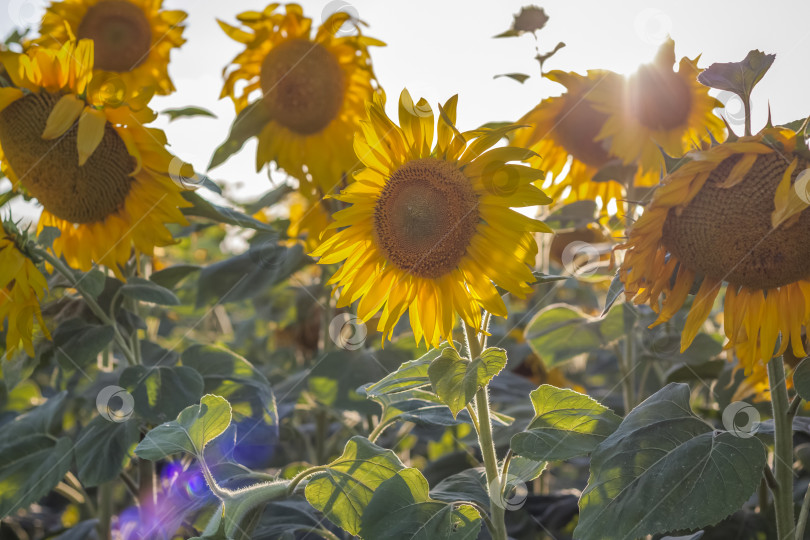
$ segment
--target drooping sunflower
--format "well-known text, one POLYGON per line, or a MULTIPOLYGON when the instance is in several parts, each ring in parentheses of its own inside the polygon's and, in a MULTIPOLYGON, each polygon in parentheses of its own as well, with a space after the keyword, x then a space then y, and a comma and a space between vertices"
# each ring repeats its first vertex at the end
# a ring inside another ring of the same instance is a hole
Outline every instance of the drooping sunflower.
POLYGON ((162 10, 162 0, 61 0, 50 4, 43 17, 40 28, 40 36, 35 42, 43 47, 58 48, 75 37, 93 40, 95 47, 94 69, 98 72, 96 78, 104 78, 120 92, 131 97, 142 96, 146 102, 155 93, 165 95, 175 90, 167 70, 172 49, 182 46, 185 42, 182 23, 188 15, 182 10, 162 10))
POLYGON ((726 136, 722 119, 713 114, 713 109, 722 108, 723 104, 708 94, 709 89, 698 82, 697 77, 701 70, 697 65, 699 59, 682 58, 678 64, 678 71, 673 71, 676 61, 674 40, 668 39, 660 48, 653 62, 642 66, 627 79, 619 78, 606 79, 604 84, 593 87, 592 100, 596 109, 609 115, 597 139, 609 142, 608 149, 611 155, 619 157, 625 164, 639 163, 643 172, 658 179, 665 166, 662 150, 672 157, 681 157, 687 152, 710 143, 712 139, 721 140, 726 136))
MULTIPOLYGON (((601 199, 604 213, 610 200, 620 204, 625 195, 624 186, 616 181, 592 182, 597 172, 617 158, 609 153, 609 143, 598 138, 609 117, 607 113, 596 109, 593 102, 594 90, 602 85, 617 88, 622 76, 608 70, 592 70, 583 75, 571 72, 553 71, 546 73, 545 77, 564 86, 567 91, 561 95, 545 99, 531 111, 522 117, 518 123, 526 126, 515 131, 511 144, 517 147, 529 148, 538 154, 529 160, 532 165, 538 165, 542 160, 542 166, 553 175, 554 182, 544 189, 557 203, 601 199), (570 169, 562 175, 570 157, 570 169)), ((640 176, 634 180, 637 185, 654 185, 660 178, 656 175, 640 176)))
POLYGON ((46 278, 39 270, 34 262, 24 254, 16 242, 16 237, 6 231, 4 226, 0 231, 0 329, 6 321, 5 346, 5 358, 12 358, 21 345, 29 356, 34 357, 33 339, 36 323, 44 335, 50 339, 48 331, 42 316, 40 305, 48 290, 46 278))
POLYGON ((805 357, 802 329, 810 319, 810 256, 806 241, 810 238, 810 214, 803 189, 796 181, 800 172, 810 167, 810 161, 803 138, 787 128, 766 128, 757 135, 741 138, 688 154, 689 161, 668 176, 632 229, 624 246, 627 250, 620 272, 627 294, 638 303, 649 301, 653 309, 660 310, 656 325, 667 321, 682 307, 693 285, 700 284, 687 318, 681 341, 682 351, 688 347, 708 316, 723 283, 727 283, 724 301, 724 331, 748 377, 789 347, 797 358, 805 357))
POLYGON ((91 79, 93 60, 93 42, 88 40, 66 42, 58 51, 35 46, 22 53, 2 52, 0 58, 15 86, 0 88, 0 163, 16 189, 21 188, 37 199, 43 208, 38 227, 56 227, 62 234, 53 242, 53 250, 75 268, 88 271, 94 262, 108 266, 115 272, 130 258, 132 249, 149 256, 154 247, 173 243, 172 235, 165 226, 169 223, 187 224, 179 208, 189 206, 181 194, 182 186, 172 180, 172 175, 193 177, 191 166, 172 156, 165 148, 166 138, 163 131, 143 126, 156 116, 148 107, 136 111, 125 105, 105 106, 91 79))
POLYGON ((505 317, 508 313, 495 284, 522 298, 531 292, 531 269, 538 250, 533 231, 551 232, 545 224, 511 209, 515 207, 550 204, 551 199, 531 183, 545 175, 542 171, 511 161, 524 161, 535 155, 531 150, 512 147, 491 148, 515 128, 511 126, 460 133, 455 126, 457 96, 440 108, 434 147, 434 112, 423 98, 415 105, 406 90, 399 99, 399 126, 385 115, 383 98, 376 97, 354 142, 358 157, 365 166, 342 193, 334 197, 350 206, 333 214, 337 231, 314 251, 321 264, 343 263, 329 282, 341 289, 338 306, 346 306, 359 299, 358 316, 365 321, 382 309, 378 329, 390 339, 395 324, 407 310, 417 342, 423 339, 433 347, 451 336, 456 314, 471 328, 480 328, 482 307, 494 315, 505 317))
POLYGON ((353 136, 365 112, 365 104, 379 91, 370 61, 369 46, 384 46, 381 41, 361 35, 358 27, 356 35, 340 35, 342 26, 351 22, 348 13, 337 12, 324 21, 312 38, 312 20, 304 16, 298 4, 286 4, 283 13, 275 2, 260 12, 250 11, 239 14, 237 18, 248 30, 217 21, 228 36, 247 47, 232 60, 233 71, 226 67, 223 73, 227 77, 220 97, 231 96, 238 114, 250 105, 252 115, 264 123, 258 138, 256 165, 258 170, 271 161, 306 185, 308 197, 332 193, 359 164, 352 148, 353 136), (261 90, 261 97, 249 104, 252 93, 261 90), (236 88, 240 80, 246 83, 243 88, 236 88))

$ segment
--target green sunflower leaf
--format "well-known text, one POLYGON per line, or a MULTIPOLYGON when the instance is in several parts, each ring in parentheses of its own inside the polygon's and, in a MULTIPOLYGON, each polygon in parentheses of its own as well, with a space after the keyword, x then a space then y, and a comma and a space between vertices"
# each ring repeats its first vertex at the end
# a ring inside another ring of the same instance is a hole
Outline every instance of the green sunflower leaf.
POLYGON ((775 54, 766 54, 758 50, 751 50, 741 62, 714 63, 698 75, 698 81, 703 85, 722 90, 733 92, 745 100, 749 98, 754 87, 762 78, 770 68, 775 59, 775 54))
POLYGON ((477 358, 471 361, 461 357, 455 349, 448 347, 443 349, 441 355, 432 362, 428 368, 428 375, 434 391, 439 397, 450 409, 454 417, 472 401, 477 391, 487 385, 491 379, 505 367, 507 359, 505 349, 488 348, 477 358))
POLYGON ((215 150, 208 168, 210 170, 224 163, 230 156, 239 151, 247 140, 252 137, 259 135, 266 124, 270 121, 269 110, 263 105, 262 100, 259 100, 249 105, 239 113, 232 124, 228 138, 215 150))
POLYGON ((767 455, 764 445, 755 437, 742 437, 729 432, 714 429, 690 411, 690 388, 685 384, 672 383, 663 388, 629 413, 615 432, 602 442, 591 455, 590 478, 580 500, 580 519, 573 536, 582 540, 607 540, 633 538, 679 530, 692 530, 717 523, 741 507, 760 484, 767 455))
POLYGON ((806 358, 800 362, 793 373, 793 381, 794 387, 801 398, 807 401, 810 401, 810 358, 806 358))
POLYGON ((231 422, 231 407, 227 400, 219 396, 208 394, 203 397, 198 405, 191 405, 179 413, 177 419, 160 425, 148 432, 144 438, 136 448, 134 453, 139 457, 154 461, 179 452, 187 452, 200 458, 206 445, 225 431, 231 422))
POLYGON ((531 393, 530 397, 535 410, 535 415, 525 431, 514 435, 511 440, 511 448, 516 454, 540 462, 563 460, 590 453, 602 442, 615 431, 621 422, 621 418, 607 408, 588 396, 569 389, 563 389, 548 385, 542 385, 531 393))
POLYGON ((171 291, 150 280, 137 277, 132 277, 120 288, 120 293, 125 297, 141 301, 154 303, 160 305, 179 305, 181 300, 171 291))
POLYGON ((190 106, 182 108, 165 109, 161 111, 161 114, 165 114, 169 117, 169 121, 171 122, 179 118, 200 116, 216 118, 216 115, 210 111, 204 108, 195 106, 190 106))
POLYGON ((393 451, 379 447, 362 437, 356 436, 349 440, 342 455, 327 466, 326 471, 314 475, 306 486, 305 493, 307 499, 312 506, 323 513, 331 521, 353 535, 359 534, 365 510, 383 482, 393 477, 405 467, 393 451))
POLYGON ((393 540, 431 540, 435 539, 462 540, 473 540, 477 538, 481 528, 481 518, 477 511, 470 505, 455 505, 433 499, 429 495, 428 482, 418 469, 411 468, 401 470, 378 486, 362 515, 360 534, 363 538, 387 538, 393 540))
POLYGON ((204 383, 203 378, 195 369, 187 366, 161 366, 149 367, 141 365, 126 367, 119 380, 119 384, 128 390, 134 399, 134 409, 137 414, 152 424, 159 424, 166 422, 175 417, 185 408, 194 404, 198 403, 203 394, 204 383))

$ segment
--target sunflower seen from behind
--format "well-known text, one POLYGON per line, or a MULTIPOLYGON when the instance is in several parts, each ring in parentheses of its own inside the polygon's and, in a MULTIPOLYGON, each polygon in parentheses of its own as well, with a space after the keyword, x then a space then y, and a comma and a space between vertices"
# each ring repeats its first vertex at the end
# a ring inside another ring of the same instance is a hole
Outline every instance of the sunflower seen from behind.
POLYGON ((665 168, 664 152, 673 157, 682 157, 686 152, 709 145, 712 140, 723 140, 725 136, 724 123, 712 110, 722 108, 723 104, 708 94, 709 88, 697 82, 699 56, 693 60, 685 57, 678 62, 678 71, 673 70, 676 63, 674 40, 668 39, 661 46, 653 62, 643 65, 628 78, 608 79, 605 84, 595 86, 592 95, 594 107, 608 116, 598 138, 606 142, 609 153, 621 159, 624 164, 639 164, 644 175, 653 175, 655 182, 643 185, 655 185, 665 168))
MULTIPOLYGON (((622 76, 607 70, 589 70, 585 76, 574 72, 550 71, 543 76, 564 86, 566 90, 562 95, 546 98, 517 122, 524 126, 514 132, 511 142, 513 146, 531 149, 538 155, 528 161, 537 167, 542 163, 543 168, 553 176, 553 182, 543 189, 558 203, 601 199, 603 213, 607 212, 608 201, 617 201, 618 205, 624 197, 624 187, 616 181, 593 182, 593 178, 600 170, 617 158, 608 152, 609 143, 597 139, 609 115, 595 108, 593 101, 593 90, 600 85, 615 86, 622 76)), ((650 185, 658 181, 658 177, 648 178, 639 179, 639 184, 650 185)))
POLYGON ((655 325, 667 321, 684 305, 691 290, 697 288, 686 322, 681 341, 682 351, 688 347, 709 315, 723 283, 727 284, 724 301, 723 324, 729 347, 734 349, 747 376, 764 373, 762 367, 789 348, 797 358, 805 357, 804 330, 810 320, 810 251, 806 248, 810 235, 810 214, 805 179, 797 183, 800 173, 810 168, 810 154, 802 136, 787 128, 766 128, 757 135, 744 137, 689 154, 690 160, 668 176, 630 232, 620 273, 627 293, 637 303, 647 302, 660 313, 655 325))
POLYGON ((321 264, 342 264, 329 282, 340 289, 339 307, 358 301, 358 316, 365 321, 381 311, 378 328, 389 340, 397 322, 407 310, 416 339, 434 346, 451 337, 456 314, 471 328, 481 328, 481 307, 494 315, 505 317, 508 313, 496 285, 522 298, 531 293, 534 280, 531 269, 538 251, 533 232, 551 232, 546 225, 511 208, 550 204, 550 198, 532 184, 544 175, 542 171, 517 163, 534 156, 534 152, 516 147, 492 147, 515 128, 482 129, 461 133, 455 127, 457 97, 451 98, 439 111, 438 123, 434 124, 434 112, 424 99, 415 104, 406 90, 399 99, 399 126, 387 117, 381 97, 368 107, 368 116, 355 140, 355 149, 365 168, 354 174, 354 181, 335 198, 350 206, 333 214, 336 232, 313 252, 321 264))
POLYGON ((361 34, 357 25, 354 35, 343 35, 342 27, 353 23, 347 13, 338 12, 330 16, 314 31, 312 19, 304 16, 298 4, 271 4, 262 11, 247 11, 236 16, 243 29, 218 21, 227 35, 246 46, 224 70, 225 81, 221 96, 232 98, 237 113, 250 114, 250 119, 238 116, 234 126, 242 122, 256 124, 258 136, 256 163, 257 171, 270 161, 303 183, 302 192, 312 200, 337 191, 347 175, 358 168, 359 164, 352 148, 353 137, 365 112, 365 104, 379 91, 370 60, 369 46, 383 46, 382 42, 361 34))
POLYGON ((191 205, 181 196, 182 185, 172 177, 193 176, 193 170, 166 150, 166 136, 161 130, 143 126, 157 116, 149 108, 135 110, 124 104, 118 106, 106 104, 93 76, 93 42, 89 40, 68 41, 58 50, 34 46, 22 53, 2 52, 0 58, 14 85, 0 88, 0 164, 16 190, 22 189, 43 205, 38 227, 56 227, 61 233, 53 242, 53 250, 72 267, 87 271, 94 263, 104 264, 120 276, 120 267, 130 259, 132 250, 150 256, 154 247, 174 243, 166 224, 188 224, 179 208, 191 205))

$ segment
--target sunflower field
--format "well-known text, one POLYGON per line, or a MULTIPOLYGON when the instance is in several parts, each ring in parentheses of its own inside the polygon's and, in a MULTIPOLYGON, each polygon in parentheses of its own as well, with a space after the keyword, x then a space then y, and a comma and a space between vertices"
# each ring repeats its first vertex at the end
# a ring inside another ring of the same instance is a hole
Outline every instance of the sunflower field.
POLYGON ((810 114, 807 28, 810 4, 712 3, 574 0, 539 6, 520 2, 325 0, 265 4, 259 0, 1 0, 0 5, 0 398, 0 540, 346 539, 383 540, 801 540, 810 538, 810 114))

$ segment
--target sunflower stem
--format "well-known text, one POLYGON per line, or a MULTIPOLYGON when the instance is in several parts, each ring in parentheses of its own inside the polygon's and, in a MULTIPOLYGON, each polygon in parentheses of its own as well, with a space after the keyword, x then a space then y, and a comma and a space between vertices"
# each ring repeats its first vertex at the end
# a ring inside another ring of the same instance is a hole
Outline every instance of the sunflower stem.
POLYGON ((774 474, 776 485, 773 491, 778 540, 784 540, 793 539, 795 534, 793 489, 793 435, 792 418, 788 413, 789 405, 784 366, 782 358, 778 357, 771 360, 767 365, 774 422, 774 474))
MULTIPOLYGON (((477 391, 475 398, 475 408, 478 418, 478 440, 484 461, 490 502, 490 515, 493 525, 492 540, 507 540, 505 522, 505 510, 500 502, 501 498, 500 473, 499 471, 496 451, 492 434, 492 427, 490 413, 488 386, 484 386, 477 391)), ((479 340, 476 330, 465 324, 466 334, 471 360, 480 357, 483 349, 482 344, 483 340, 479 340)))
POLYGON ((118 327, 115 321, 109 317, 83 285, 81 279, 76 279, 75 275, 65 263, 59 258, 54 256, 45 249, 36 249, 36 254, 46 261, 68 281, 81 295, 87 305, 93 313, 103 323, 112 327, 114 331, 114 340, 130 364, 136 364, 136 358, 129 345, 120 332, 118 327))

